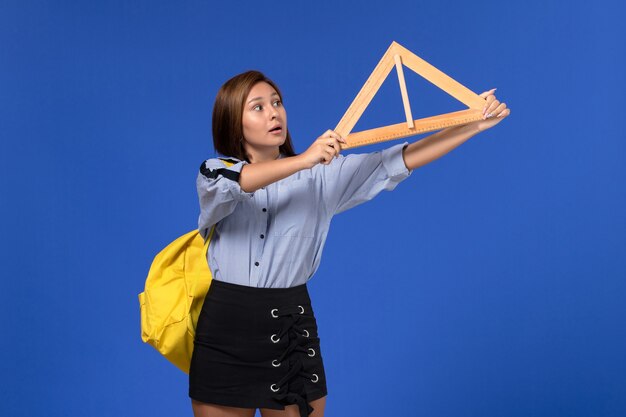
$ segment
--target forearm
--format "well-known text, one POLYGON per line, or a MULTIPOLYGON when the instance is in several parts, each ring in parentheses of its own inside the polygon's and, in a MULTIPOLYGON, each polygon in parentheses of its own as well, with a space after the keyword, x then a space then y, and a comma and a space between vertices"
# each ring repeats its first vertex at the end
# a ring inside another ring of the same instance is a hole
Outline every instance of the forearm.
POLYGON ((271 161, 260 162, 244 165, 241 170, 239 180, 240 187, 246 192, 253 192, 272 183, 285 178, 307 167, 305 163, 302 159, 300 154, 296 156, 286 157, 271 161))
POLYGON ((427 164, 441 157, 460 145, 475 135, 480 132, 472 123, 467 125, 453 126, 440 131, 420 140, 410 144, 404 149, 403 156, 405 164, 409 170, 417 168, 427 164))

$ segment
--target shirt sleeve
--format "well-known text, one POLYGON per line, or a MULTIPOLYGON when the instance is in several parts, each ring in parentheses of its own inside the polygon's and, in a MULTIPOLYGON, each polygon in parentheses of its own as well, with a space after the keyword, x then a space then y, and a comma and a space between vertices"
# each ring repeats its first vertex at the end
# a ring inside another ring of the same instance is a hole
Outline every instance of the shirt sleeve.
POLYGON ((408 142, 403 142, 383 150, 370 153, 358 154, 340 155, 323 169, 325 200, 329 211, 335 215, 372 199, 383 190, 392 191, 400 182, 409 177, 413 170, 409 170, 404 162, 402 154, 403 149, 408 146, 408 142))
POLYGON ((243 166, 247 161, 241 161, 229 167, 217 158, 212 158, 207 160, 202 163, 197 177, 196 184, 200 207, 200 213, 198 221, 198 228, 200 233, 205 239, 211 226, 215 224, 220 220, 232 213, 239 202, 244 201, 253 197, 254 192, 246 192, 242 190, 239 181, 239 175, 243 166))

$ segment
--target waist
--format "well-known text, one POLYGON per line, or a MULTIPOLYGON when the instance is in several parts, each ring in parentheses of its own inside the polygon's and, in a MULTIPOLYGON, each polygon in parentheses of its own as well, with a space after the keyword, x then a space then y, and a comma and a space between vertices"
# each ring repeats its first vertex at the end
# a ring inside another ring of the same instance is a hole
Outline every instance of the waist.
POLYGON ((234 304, 244 306, 264 306, 269 304, 302 303, 310 304, 310 299, 306 283, 292 287, 284 288, 275 288, 253 287, 226 282, 212 279, 207 296, 230 304, 234 304))

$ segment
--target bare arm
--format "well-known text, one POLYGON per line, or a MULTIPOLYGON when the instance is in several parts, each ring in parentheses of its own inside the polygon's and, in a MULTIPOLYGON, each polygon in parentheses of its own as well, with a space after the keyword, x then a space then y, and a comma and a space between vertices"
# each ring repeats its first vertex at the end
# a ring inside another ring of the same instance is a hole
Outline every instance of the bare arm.
MULTIPOLYGON (((510 110, 505 104, 498 101, 493 93, 496 89, 492 89, 479 95, 487 99, 483 111, 484 119, 464 125, 449 127, 409 145, 403 150, 403 159, 407 168, 411 170, 427 164, 441 157, 457 147, 478 133, 494 126, 499 123, 510 114, 510 110)), ((272 183, 285 178, 303 169, 308 169, 319 163, 327 165, 340 153, 340 142, 346 143, 336 132, 328 130, 321 136, 303 153, 296 156, 270 161, 245 164, 241 170, 239 180, 241 189, 246 192, 253 192, 272 183)))
POLYGON ((476 125, 470 124, 457 126, 447 128, 411 144, 406 147, 403 152, 403 156, 405 164, 409 170, 417 168, 427 164, 441 157, 457 147, 478 133, 480 133, 476 125))
POLYGON ((240 171, 239 182, 241 188, 246 192, 253 192, 272 183, 285 178, 301 170, 311 168, 319 163, 329 165, 332 159, 338 156, 340 151, 340 142, 345 143, 345 139, 341 138, 338 134, 328 129, 327 131, 315 140, 304 153, 295 156, 269 161, 245 164, 240 171))
POLYGON ((239 181, 241 188, 246 192, 253 192, 270 184, 285 178, 303 169, 309 168, 301 154, 296 156, 269 161, 246 164, 242 167, 240 174, 239 181))
POLYGON ((411 144, 406 147, 403 152, 403 157, 405 164, 409 170, 414 169, 427 164, 441 157, 457 147, 478 133, 493 127, 499 123, 510 114, 510 110, 507 106, 496 99, 494 94, 495 88, 479 95, 487 99, 483 112, 483 119, 463 125, 450 127, 442 130, 425 138, 411 144))

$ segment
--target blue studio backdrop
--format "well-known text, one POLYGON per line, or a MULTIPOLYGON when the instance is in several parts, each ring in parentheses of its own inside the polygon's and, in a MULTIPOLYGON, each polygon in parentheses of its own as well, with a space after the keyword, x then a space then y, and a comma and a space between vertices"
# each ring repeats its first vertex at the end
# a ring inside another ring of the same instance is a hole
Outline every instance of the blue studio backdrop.
MULTIPOLYGON (((0 3, 0 165, 2 270, 0 307, 4 323, 1 346, 0 416, 192 416, 186 376, 141 341, 138 299, 153 256, 174 238, 196 227, 199 209, 194 181, 201 161, 215 156, 210 129, 212 104, 221 83, 247 69, 261 69, 281 87, 296 151, 301 154, 325 129, 333 129, 391 42, 396 41, 478 94, 497 86, 496 97, 511 109, 511 116, 439 159, 420 168, 394 190, 334 217, 319 269, 309 284, 318 322, 329 390, 325 416, 380 416, 581 417, 626 415, 626 186, 626 145, 622 113, 625 94, 625 31, 618 2, 393 1, 375 2, 46 1, 8 0, 0 3)), ((464 105, 405 68, 414 118, 464 109, 464 105)), ((396 75, 392 72, 354 130, 401 122, 404 116, 396 75)), ((391 141, 343 152, 375 152, 399 142, 391 141)))

